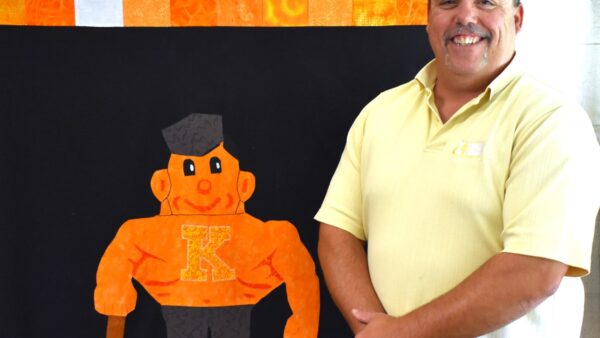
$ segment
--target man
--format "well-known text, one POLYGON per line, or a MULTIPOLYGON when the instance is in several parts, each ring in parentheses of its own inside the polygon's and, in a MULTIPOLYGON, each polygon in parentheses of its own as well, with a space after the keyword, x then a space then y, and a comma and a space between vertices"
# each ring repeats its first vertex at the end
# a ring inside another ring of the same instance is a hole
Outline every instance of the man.
POLYGON ((252 307, 284 282, 292 315, 287 321, 283 335, 287 337, 316 338, 318 329, 319 309, 319 286, 312 258, 302 243, 294 226, 286 221, 261 221, 246 213, 244 204, 254 192, 255 182, 253 173, 240 170, 238 160, 225 149, 223 141, 222 120, 220 115, 192 114, 164 130, 163 134, 171 152, 167 169, 157 170, 151 180, 152 191, 161 204, 160 215, 129 220, 122 225, 100 261, 94 300, 97 311, 108 316, 107 338, 123 338, 125 316, 135 308, 136 294, 131 279, 136 279, 161 306, 169 338, 250 338, 250 320, 252 307))
POLYGON ((521 72, 515 54, 515 38, 523 23, 523 7, 518 0, 431 0, 426 31, 436 58, 418 73, 415 80, 381 94, 365 107, 352 126, 345 149, 322 206, 315 218, 320 221, 319 257, 330 294, 358 338, 383 337, 579 337, 583 311, 583 287, 579 278, 589 272, 594 223, 600 201, 600 151, 588 117, 576 104, 568 103, 521 72))

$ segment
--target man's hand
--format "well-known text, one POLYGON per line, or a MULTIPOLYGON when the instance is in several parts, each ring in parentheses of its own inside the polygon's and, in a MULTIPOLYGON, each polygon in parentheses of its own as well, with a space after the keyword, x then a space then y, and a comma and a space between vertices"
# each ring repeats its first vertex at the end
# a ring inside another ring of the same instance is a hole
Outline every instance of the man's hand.
POLYGON ((370 280, 364 244, 346 231, 321 223, 319 243, 319 256, 324 275, 330 294, 351 328, 359 338, 376 337, 409 337, 413 338, 424 337, 475 337, 495 330, 526 314, 551 295, 558 287, 568 268, 564 263, 548 259, 511 253, 499 253, 491 258, 452 290, 407 314, 397 318, 386 315, 370 280), (357 313, 354 309, 361 309, 357 313))
POLYGON ((357 309, 353 309, 352 312, 353 316, 360 322, 366 326, 354 337, 356 338, 397 338, 410 337, 409 332, 403 332, 409 327, 405 326, 403 327, 399 318, 393 317, 381 312, 370 312, 357 309))
POLYGON ((496 330, 530 311, 554 292, 567 270, 567 266, 562 263, 542 258, 506 253, 500 253, 492 258, 455 288, 434 300, 396 319, 381 312, 370 312, 362 310, 352 310, 353 318, 366 326, 358 332, 357 338, 399 338, 444 337, 448 338, 475 337, 496 330))

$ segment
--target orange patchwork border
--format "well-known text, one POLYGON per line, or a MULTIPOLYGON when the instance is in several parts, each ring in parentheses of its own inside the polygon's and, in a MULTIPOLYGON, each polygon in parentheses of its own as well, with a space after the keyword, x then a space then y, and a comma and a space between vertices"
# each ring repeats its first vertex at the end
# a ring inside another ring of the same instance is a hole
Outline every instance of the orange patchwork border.
MULTIPOLYGON (((123 26, 136 27, 142 26, 159 27, 182 26, 259 26, 276 27, 299 26, 377 26, 400 25, 425 25, 427 20, 427 0, 122 0, 123 26)), ((76 25, 75 19, 77 9, 74 0, 0 0, 0 25, 72 26, 76 25)), ((82 0, 78 5, 83 6, 86 2, 82 0)), ((102 3, 96 1, 91 4, 102 3)))

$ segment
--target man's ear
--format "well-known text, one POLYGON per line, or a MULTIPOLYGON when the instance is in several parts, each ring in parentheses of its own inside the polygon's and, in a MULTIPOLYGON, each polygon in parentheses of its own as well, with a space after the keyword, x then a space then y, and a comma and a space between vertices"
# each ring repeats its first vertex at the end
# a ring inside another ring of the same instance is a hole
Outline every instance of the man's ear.
POLYGON ((247 201, 253 193, 255 188, 255 179, 254 175, 250 172, 244 171, 240 171, 238 178, 238 191, 240 199, 243 202, 247 201))
POLYGON ((162 169, 154 172, 154 173, 151 179, 151 188, 154 195, 161 202, 165 200, 168 195, 170 191, 170 186, 171 186, 169 177, 168 173, 166 169, 162 169))
POLYGON ((524 5, 520 4, 519 5, 515 10, 514 16, 515 26, 515 32, 518 33, 521 31, 522 26, 523 22, 524 12, 523 6, 524 5))

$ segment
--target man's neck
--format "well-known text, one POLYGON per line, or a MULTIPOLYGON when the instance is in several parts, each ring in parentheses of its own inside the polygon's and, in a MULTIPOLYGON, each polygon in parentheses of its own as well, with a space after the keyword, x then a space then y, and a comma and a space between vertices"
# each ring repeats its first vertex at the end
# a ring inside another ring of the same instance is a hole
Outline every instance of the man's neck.
POLYGON ((435 103, 441 118, 442 122, 446 122, 463 106, 468 102, 482 93, 493 79, 482 79, 470 77, 463 77, 453 76, 439 72, 434 89, 434 95, 435 103))
POLYGON ((477 75, 463 75, 449 72, 441 67, 438 68, 436 83, 434 89, 434 95, 435 103, 441 118, 442 122, 446 122, 463 106, 468 102, 479 95, 484 92, 489 85, 508 65, 510 61, 492 73, 477 75))

